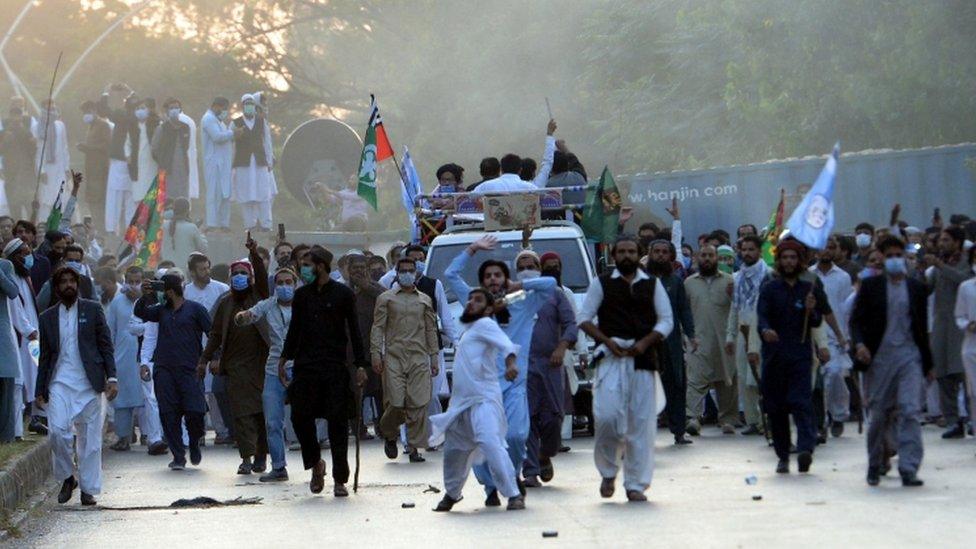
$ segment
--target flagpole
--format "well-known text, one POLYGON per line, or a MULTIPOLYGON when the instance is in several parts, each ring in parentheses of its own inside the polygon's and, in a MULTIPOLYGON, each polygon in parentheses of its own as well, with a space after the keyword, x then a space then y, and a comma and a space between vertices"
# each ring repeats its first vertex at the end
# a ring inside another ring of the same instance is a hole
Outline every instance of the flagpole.
MULTIPOLYGON (((45 126, 45 138, 42 144, 41 153, 39 157, 35 191, 34 201, 38 203, 42 170, 44 162, 47 143, 49 138, 47 125, 50 124, 50 117, 54 86, 63 54, 63 49, 59 54, 53 73, 49 91, 44 122, 45 126)), ((37 222, 36 216, 38 212, 37 208, 33 208, 32 217, 37 222)), ((54 126, 56 131, 56 124, 54 126)))

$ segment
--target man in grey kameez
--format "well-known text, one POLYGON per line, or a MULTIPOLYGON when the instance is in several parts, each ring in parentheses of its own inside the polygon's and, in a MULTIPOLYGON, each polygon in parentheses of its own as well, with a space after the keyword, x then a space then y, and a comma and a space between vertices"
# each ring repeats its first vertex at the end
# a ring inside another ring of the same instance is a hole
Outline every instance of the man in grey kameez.
MULTIPOLYGON (((530 432, 527 442, 526 458, 523 464, 524 483, 525 487, 541 487, 539 479, 547 483, 553 478, 554 470, 551 460, 558 452, 561 445, 561 430, 564 413, 565 387, 566 373, 563 365, 566 351, 576 343, 578 331, 572 306, 563 292, 554 292, 550 298, 538 311, 531 339, 527 385, 527 393, 530 416, 530 432)), ((517 279, 522 280, 540 277, 541 263, 536 253, 526 249, 520 253, 516 261, 517 279)))
POLYGON ((852 343, 856 351, 857 369, 865 370, 864 385, 868 415, 867 445, 869 461, 867 480, 869 485, 876 486, 889 467, 886 440, 892 419, 897 418, 898 469, 904 486, 922 486, 922 481, 916 476, 923 454, 920 420, 923 374, 931 376, 932 359, 927 336, 927 307, 925 289, 920 282, 906 277, 907 267, 904 255, 904 243, 895 237, 888 237, 879 242, 878 249, 885 254, 885 275, 863 279, 851 316, 852 343))
POLYGON ((963 332, 956 327, 954 313, 959 284, 970 277, 972 273, 962 253, 965 234, 961 228, 952 225, 941 232, 938 243, 940 256, 926 255, 926 264, 934 266, 930 289, 934 294, 933 323, 931 333, 931 344, 935 377, 938 381, 940 396, 940 406, 948 428, 943 434, 943 438, 964 438, 965 430, 959 417, 958 400, 959 389, 965 385, 965 375, 961 355, 963 332))

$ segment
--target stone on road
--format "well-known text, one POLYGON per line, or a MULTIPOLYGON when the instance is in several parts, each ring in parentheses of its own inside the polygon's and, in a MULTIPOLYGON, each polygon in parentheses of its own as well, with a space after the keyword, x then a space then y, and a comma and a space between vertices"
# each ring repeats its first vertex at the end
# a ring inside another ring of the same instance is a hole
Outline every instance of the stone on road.
POLYGON ((222 501, 243 497, 263 497, 261 505, 200 509, 116 511, 80 508, 77 491, 70 505, 58 506, 51 497, 40 515, 31 520, 24 538, 10 542, 16 546, 67 547, 212 547, 284 547, 335 544, 339 546, 385 547, 536 546, 542 542, 573 546, 756 547, 908 547, 913 546, 972 547, 972 508, 976 497, 976 479, 973 441, 942 441, 934 427, 925 428, 924 488, 904 489, 893 470, 876 489, 865 484, 866 459, 863 436, 852 434, 818 447, 811 475, 798 475, 794 458, 790 475, 775 475, 775 456, 761 437, 724 436, 709 428, 689 446, 673 447, 670 434, 660 433, 656 446, 657 466, 647 504, 627 504, 619 477, 617 494, 609 501, 598 497, 599 477, 593 464, 592 438, 572 439, 572 452, 555 457, 556 475, 552 483, 528 492, 526 511, 516 512, 484 508, 484 493, 471 474, 462 500, 450 514, 430 512, 443 495, 430 492, 428 484, 442 488, 441 453, 429 453, 425 464, 386 460, 380 441, 363 442, 359 493, 340 500, 331 496, 331 465, 328 451, 322 451, 330 468, 323 495, 311 495, 299 452, 288 452, 290 481, 283 483, 258 483, 258 475, 236 476, 238 456, 233 448, 206 446, 202 466, 175 473, 166 469, 167 456, 153 457, 142 451, 104 453, 104 487, 98 503, 112 507, 165 506, 179 499, 206 496, 222 501), (751 475, 758 477, 754 485, 742 481, 751 475), (558 537, 542 539, 545 532, 558 532, 558 537), (403 502, 415 502, 415 508, 403 508, 403 502))

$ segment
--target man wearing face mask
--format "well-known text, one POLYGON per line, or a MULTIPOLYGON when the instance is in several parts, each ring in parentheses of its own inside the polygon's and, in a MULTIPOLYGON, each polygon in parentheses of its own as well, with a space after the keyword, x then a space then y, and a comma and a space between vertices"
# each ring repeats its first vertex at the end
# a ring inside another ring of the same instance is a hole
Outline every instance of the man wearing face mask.
POLYGON ((147 98, 136 106, 133 113, 134 118, 130 124, 128 165, 132 186, 131 199, 136 204, 142 201, 158 172, 158 165, 152 154, 152 142, 161 125, 161 121, 155 109, 155 99, 147 98))
POLYGON ((35 129, 34 136, 37 142, 37 156, 34 166, 41 166, 41 184, 37 191, 36 198, 39 208, 35 213, 34 220, 46 220, 56 200, 64 182, 70 185, 72 178, 70 171, 70 154, 66 126, 60 118, 60 111, 51 99, 49 104, 45 104, 42 110, 41 118, 35 129))
MULTIPOLYGON (((171 470, 183 470, 186 465, 186 448, 183 443, 182 423, 185 421, 189 442, 189 457, 192 465, 198 465, 202 458, 199 443, 204 434, 204 415, 206 408, 202 384, 205 368, 198 363, 202 350, 202 339, 211 329, 211 318, 202 304, 183 298, 183 278, 174 274, 162 275, 163 289, 161 297, 153 289, 153 281, 145 281, 142 286, 143 295, 135 304, 134 315, 144 321, 158 323, 157 344, 152 358, 153 368, 147 373, 153 380, 163 431, 173 459, 168 466, 171 470)), ((142 365, 141 370, 146 373, 147 368, 142 365)))
MULTIPOLYGON (((115 410, 114 420, 115 432, 119 440, 110 448, 117 451, 128 451, 130 447, 130 438, 133 433, 133 417, 137 408, 142 415, 146 410, 138 357, 138 341, 136 336, 130 332, 129 325, 137 299, 141 296, 142 272, 139 267, 130 267, 125 274, 125 285, 112 299, 106 311, 107 322, 111 332, 115 356, 119 390, 119 395, 113 402, 115 410)), ((158 455, 166 452, 166 444, 162 442, 161 431, 146 433, 150 446, 149 455, 158 455)))
POLYGON ((425 462, 418 450, 427 444, 427 409, 431 396, 432 377, 438 372, 437 355, 438 351, 436 318, 430 298, 418 290, 416 283, 417 277, 416 260, 409 258, 402 258, 397 261, 397 287, 383 293, 377 298, 370 340, 373 372, 383 375, 384 412, 379 422, 379 433, 385 440, 385 453, 390 460, 397 457, 396 441, 400 425, 406 423, 410 462, 425 462))
POLYGON ((850 320, 851 338, 857 362, 855 368, 864 372, 864 387, 868 416, 867 441, 868 459, 867 484, 878 486, 888 458, 885 446, 886 433, 892 427, 891 420, 896 417, 898 466, 904 487, 922 486, 923 482, 917 475, 923 453, 922 435, 920 424, 923 377, 933 378, 933 359, 927 335, 927 293, 923 284, 906 276, 908 270, 904 255, 905 245, 898 237, 887 236, 878 243, 878 249, 884 254, 885 275, 862 279, 850 320))
POLYGON ((23 437, 24 426, 21 417, 25 403, 32 406, 31 420, 29 428, 31 432, 46 434, 47 428, 38 416, 43 413, 38 406, 33 405, 37 372, 37 368, 30 351, 31 342, 38 339, 37 327, 39 314, 34 291, 30 276, 30 268, 33 264, 34 256, 29 245, 16 237, 3 248, 3 257, 12 263, 13 274, 12 279, 16 284, 18 292, 16 296, 8 300, 11 322, 18 339, 19 372, 15 379, 15 390, 13 396, 13 407, 17 412, 18 419, 15 423, 14 437, 23 437))
MULTIPOLYGON (((418 290, 430 298, 439 322, 438 341, 439 347, 442 351, 446 347, 452 345, 455 337, 455 325, 448 306, 448 300, 442 282, 424 275, 425 267, 426 251, 421 245, 412 244, 403 248, 403 256, 416 260, 417 278, 415 284, 418 290)), ((450 396, 450 391, 445 370, 441 369, 435 374, 433 382, 433 392, 431 400, 429 414, 434 415, 442 412, 441 398, 446 398, 450 396)), ((395 271, 391 271, 380 279, 380 284, 387 288, 393 288, 396 283, 395 271)), ((443 351, 439 355, 439 360, 443 364, 443 351)))
POLYGON ((965 383, 965 371, 963 367, 961 353, 963 334, 955 325, 954 311, 959 285, 972 275, 963 253, 965 233, 959 226, 948 226, 941 231, 938 241, 939 255, 926 254, 925 263, 933 268, 929 287, 935 299, 932 314, 931 345, 933 354, 934 372, 939 384, 941 410, 949 428, 942 435, 945 439, 965 437, 965 428, 959 416, 958 403, 958 391, 965 383))
MULTIPOLYGON (((70 268, 79 274, 78 291, 81 297, 85 299, 94 299, 95 296, 94 285, 91 279, 87 276, 83 274, 85 270, 84 263, 84 250, 79 246, 74 243, 63 248, 63 259, 59 264, 70 268)), ((38 293, 37 301, 39 310, 42 311, 58 304, 58 298, 57 293, 53 291, 53 277, 52 280, 45 283, 38 293)), ((57 251, 56 247, 51 251, 57 251)))
POLYGON ((234 154, 232 162, 233 200, 240 204, 245 229, 270 231, 272 227, 272 202, 277 190, 271 176, 273 161, 273 154, 270 129, 264 117, 258 115, 255 98, 250 94, 245 94, 241 99, 243 115, 233 120, 234 143, 234 154))
POLYGON ((152 156, 157 163, 160 169, 166 171, 166 183, 167 199, 190 198, 189 180, 190 176, 189 153, 191 142, 191 127, 181 120, 182 109, 180 101, 169 97, 163 104, 166 120, 158 127, 151 144, 152 156))
POLYGON ((855 244, 857 249, 856 254, 852 259, 863 268, 867 261, 867 257, 873 246, 875 227, 868 223, 859 223, 855 229, 855 244))
MULTIPOLYGON (((563 292, 556 290, 538 311, 531 338, 526 386, 530 417, 530 433, 527 442, 526 458, 523 464, 524 484, 527 488, 541 487, 541 482, 550 482, 554 475, 552 459, 559 451, 561 444, 561 430, 564 413, 564 401, 566 397, 564 364, 567 351, 577 343, 578 333, 574 310, 563 292)), ((516 258, 516 277, 521 282, 538 279, 542 275, 540 257, 532 250, 522 250, 516 258)))
POLYGON ((291 421, 301 446, 304 468, 311 471, 310 492, 317 494, 323 490, 326 465, 322 459, 315 423, 316 418, 327 419, 333 461, 334 495, 339 498, 349 496, 345 485, 350 474, 347 456, 348 444, 348 419, 356 415, 357 402, 352 384, 362 387, 366 380, 366 359, 355 306, 355 297, 352 290, 330 278, 332 253, 316 245, 301 259, 301 276, 306 284, 296 291, 292 319, 278 365, 279 379, 288 386, 288 396, 292 406, 291 421), (346 350, 350 344, 353 350, 355 374, 347 368, 346 350), (289 382, 286 371, 286 363, 294 360, 293 377, 289 382))
MULTIPOLYGON (((260 482, 279 482, 288 480, 285 455, 286 387, 278 377, 277 366, 292 317, 292 305, 298 280, 297 274, 288 267, 280 267, 274 275, 274 295, 261 301, 249 309, 237 313, 234 320, 236 325, 243 326, 252 325, 263 320, 268 324, 271 343, 264 369, 264 382, 262 398, 268 449, 271 455, 272 467, 270 472, 260 477, 260 482)), ((286 363, 286 381, 291 379, 292 363, 286 363)))
POLYGON ((207 187, 206 214, 207 230, 229 231, 230 221, 231 172, 234 151, 234 132, 229 123, 229 100, 223 97, 218 97, 213 100, 210 108, 201 119, 203 149, 204 175, 207 187))
POLYGON ((83 120, 87 127, 85 142, 78 143, 77 149, 85 155, 84 173, 86 180, 85 197, 88 209, 93 216, 101 217, 103 213, 102 209, 106 196, 106 188, 109 166, 109 151, 113 129, 111 123, 98 114, 97 105, 91 101, 86 101, 82 105, 83 120))
POLYGON ((27 268, 30 273, 30 280, 35 292, 49 279, 51 272, 51 264, 46 254, 42 253, 38 248, 39 244, 36 240, 37 232, 36 226, 32 223, 26 220, 18 220, 14 225, 13 230, 14 236, 19 239, 24 243, 31 247, 33 254, 32 264, 27 268))
POLYGON ((212 328, 200 360, 201 366, 209 362, 211 374, 225 376, 228 397, 234 421, 234 435, 242 461, 236 473, 242 475, 265 472, 268 451, 262 400, 266 364, 271 342, 269 321, 263 320, 253 324, 239 325, 234 321, 235 314, 248 310, 269 297, 266 270, 257 250, 257 243, 249 238, 247 245, 249 252, 249 261, 236 261, 231 264, 231 292, 220 299, 214 310, 212 328), (218 351, 221 357, 215 358, 218 351))
MULTIPOLYGON (((508 293, 525 290, 525 298, 503 305, 496 305, 493 309, 493 314, 505 333, 521 349, 529 349, 536 313, 551 298, 557 282, 551 277, 541 277, 521 282, 510 281, 508 264, 494 259, 486 259, 478 268, 478 279, 482 287, 500 299, 508 293)), ((530 429, 527 393, 528 352, 523 352, 517 357, 518 375, 513 381, 505 377, 507 367, 503 357, 499 357, 497 363, 499 382, 501 387, 508 426, 506 437, 510 457, 518 479, 525 459, 526 443, 530 429)), ((470 259, 480 252, 490 252, 497 247, 497 238, 487 235, 474 242, 454 259, 445 271, 445 277, 457 296, 470 295, 471 289, 461 275, 470 259)), ((474 469, 479 482, 485 485, 488 496, 485 502, 486 506, 500 506, 497 490, 488 467, 480 465, 474 469)))

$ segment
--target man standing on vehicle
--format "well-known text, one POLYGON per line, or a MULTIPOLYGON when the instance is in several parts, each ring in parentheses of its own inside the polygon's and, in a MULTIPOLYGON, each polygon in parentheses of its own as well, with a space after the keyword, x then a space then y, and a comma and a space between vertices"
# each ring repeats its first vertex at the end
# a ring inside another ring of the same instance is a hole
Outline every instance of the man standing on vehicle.
MULTIPOLYGON (((509 267, 505 262, 489 258, 481 264, 478 270, 478 281, 494 297, 502 298, 507 293, 525 289, 526 297, 494 308, 494 316, 508 337, 522 349, 529 349, 537 311, 551 298, 556 285, 555 278, 542 277, 522 282, 514 282, 509 279, 509 267)), ((505 378, 506 366, 501 356, 497 362, 499 377, 508 427, 506 437, 508 451, 518 478, 525 457, 529 426, 529 414, 526 390, 528 363, 528 353, 523 350, 517 356, 518 375, 513 382, 505 378)), ((468 262, 477 252, 494 250, 497 244, 497 238, 487 235, 474 242, 454 259, 445 272, 445 277, 456 296, 470 296, 471 288, 461 276, 468 262)), ((486 506, 500 506, 500 501, 487 466, 481 465, 474 469, 479 482, 485 484, 487 493, 486 506)))

